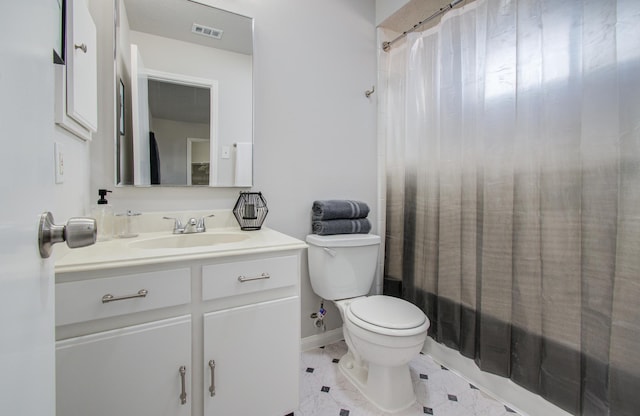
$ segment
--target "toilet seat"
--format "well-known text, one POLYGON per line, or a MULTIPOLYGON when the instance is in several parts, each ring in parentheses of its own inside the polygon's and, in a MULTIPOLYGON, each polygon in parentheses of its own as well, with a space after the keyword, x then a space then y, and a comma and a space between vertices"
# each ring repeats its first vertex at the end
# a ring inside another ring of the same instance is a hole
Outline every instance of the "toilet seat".
POLYGON ((424 332, 428 329, 429 321, 423 312, 416 306, 402 299, 381 295, 359 298, 350 303, 346 309, 346 315, 348 320, 359 327, 366 330, 383 335, 396 336, 413 336, 424 332))

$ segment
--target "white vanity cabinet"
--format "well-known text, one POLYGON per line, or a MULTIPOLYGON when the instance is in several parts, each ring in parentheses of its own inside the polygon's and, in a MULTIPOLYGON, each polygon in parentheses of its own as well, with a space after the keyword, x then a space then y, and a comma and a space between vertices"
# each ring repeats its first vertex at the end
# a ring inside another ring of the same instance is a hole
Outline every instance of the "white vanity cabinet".
POLYGON ((175 261, 148 262, 111 268, 103 267, 81 271, 58 271, 56 275, 56 336, 57 416, 113 415, 160 416, 205 416, 254 415, 284 416, 297 410, 300 354, 300 302, 299 291, 301 243, 281 250, 186 259, 177 255, 175 261))

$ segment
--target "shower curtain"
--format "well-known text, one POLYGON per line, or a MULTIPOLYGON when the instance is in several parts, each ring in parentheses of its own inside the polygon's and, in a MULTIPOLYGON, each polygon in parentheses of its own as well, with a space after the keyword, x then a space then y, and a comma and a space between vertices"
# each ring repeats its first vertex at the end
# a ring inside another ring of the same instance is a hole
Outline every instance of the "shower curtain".
POLYGON ((479 0, 447 14, 437 27, 411 35, 388 53, 381 52, 381 67, 387 89, 382 106, 386 144, 386 230, 385 281, 401 281, 401 296, 423 308, 431 321, 430 336, 475 361, 480 369, 506 377, 575 415, 640 415, 640 0, 479 0))

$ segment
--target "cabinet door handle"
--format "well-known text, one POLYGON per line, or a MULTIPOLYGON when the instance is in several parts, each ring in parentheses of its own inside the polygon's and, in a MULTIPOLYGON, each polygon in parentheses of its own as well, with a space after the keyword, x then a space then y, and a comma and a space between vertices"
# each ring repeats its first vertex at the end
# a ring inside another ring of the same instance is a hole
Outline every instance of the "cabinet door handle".
POLYGON ((182 365, 179 369, 179 373, 181 378, 181 392, 180 397, 181 405, 185 405, 187 401, 186 384, 185 375, 186 377, 186 367, 182 365))
POLYGON ((102 297, 102 303, 107 303, 117 301, 130 299, 137 298, 143 298, 147 296, 148 292, 148 290, 144 289, 140 289, 136 294, 120 296, 115 296, 111 294, 107 294, 102 297))
POLYGON ((82 52, 86 53, 87 51, 87 47, 85 43, 83 43, 79 45, 78 44, 74 44, 74 49, 78 49, 82 50, 82 52))
POLYGON ((258 276, 250 277, 242 276, 242 275, 238 277, 238 281, 242 283, 250 281, 266 279, 269 279, 270 277, 271 276, 267 273, 263 273, 258 276))
POLYGON ((215 362, 214 360, 210 360, 208 364, 210 368, 211 374, 211 383, 209 389, 210 395, 211 397, 215 396, 216 392, 215 391, 215 362))

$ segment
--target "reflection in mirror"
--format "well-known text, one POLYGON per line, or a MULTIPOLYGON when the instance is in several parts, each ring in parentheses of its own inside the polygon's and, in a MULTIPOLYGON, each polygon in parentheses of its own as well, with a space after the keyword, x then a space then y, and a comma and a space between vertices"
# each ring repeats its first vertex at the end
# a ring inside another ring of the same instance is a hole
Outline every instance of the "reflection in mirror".
POLYGON ((187 0, 116 0, 116 75, 123 85, 124 94, 120 93, 116 100, 124 121, 116 131, 116 184, 121 185, 152 186, 251 186, 253 156, 252 19, 187 0))
POLYGON ((132 45, 132 67, 138 76, 132 78, 132 131, 134 170, 134 184, 143 186, 154 185, 208 185, 217 183, 217 171, 210 168, 211 160, 216 160, 215 152, 217 148, 218 104, 218 81, 199 79, 144 69, 136 45, 132 45), (197 155, 198 161, 206 161, 207 180, 193 183, 187 172, 191 171, 189 147, 189 138, 198 137, 208 142, 206 146, 196 146, 195 151, 207 151, 207 154, 197 155))
POLYGON ((188 138, 187 155, 187 164, 186 168, 187 178, 187 184, 194 185, 208 185, 210 182, 210 139, 188 138))
POLYGON ((162 153, 176 160, 167 160, 165 164, 160 167, 159 160, 160 150, 156 154, 156 158, 151 160, 152 184, 183 185, 207 185, 211 182, 215 183, 215 179, 210 180, 211 142, 215 143, 215 136, 211 131, 211 89, 202 87, 177 84, 166 81, 149 79, 149 109, 151 138, 150 145, 152 145, 155 138, 158 149, 165 149, 162 153), (186 147, 182 141, 178 138, 187 137, 186 147), (154 172, 157 176, 154 181, 154 172), (181 162, 187 160, 186 164, 181 162))

